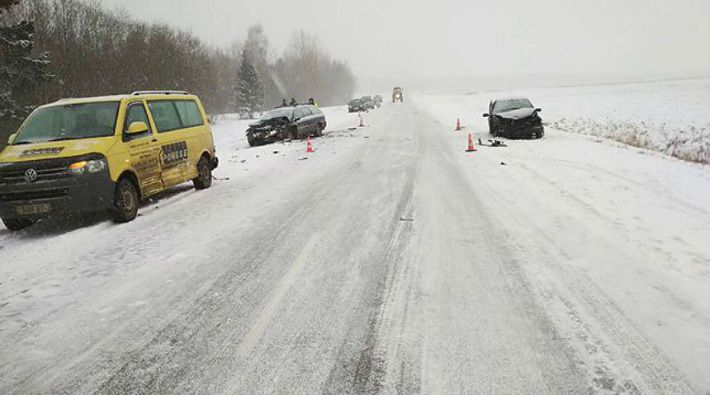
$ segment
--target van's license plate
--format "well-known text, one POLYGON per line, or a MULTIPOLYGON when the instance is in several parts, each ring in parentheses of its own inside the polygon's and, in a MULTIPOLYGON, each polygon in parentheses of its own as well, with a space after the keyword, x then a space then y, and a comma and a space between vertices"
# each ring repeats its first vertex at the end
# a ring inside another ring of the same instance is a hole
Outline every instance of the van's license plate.
POLYGON ((51 205, 47 203, 43 203, 41 204, 31 204, 19 206, 16 207, 17 213, 19 215, 30 215, 45 214, 51 212, 51 205))

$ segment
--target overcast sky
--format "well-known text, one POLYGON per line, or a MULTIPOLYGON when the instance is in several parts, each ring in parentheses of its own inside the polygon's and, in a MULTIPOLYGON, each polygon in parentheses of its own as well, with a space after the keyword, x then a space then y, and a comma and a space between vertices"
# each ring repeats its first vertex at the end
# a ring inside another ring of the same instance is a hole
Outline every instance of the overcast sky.
POLYGON ((463 77, 495 75, 534 75, 538 74, 648 76, 710 75, 710 0, 353 0, 103 0, 106 7, 122 6, 138 19, 164 22, 190 30, 212 45, 226 46, 235 39, 243 38, 249 24, 262 23, 273 44, 280 52, 294 30, 303 29, 316 34, 334 57, 346 60, 363 80, 377 77, 406 79, 463 77))

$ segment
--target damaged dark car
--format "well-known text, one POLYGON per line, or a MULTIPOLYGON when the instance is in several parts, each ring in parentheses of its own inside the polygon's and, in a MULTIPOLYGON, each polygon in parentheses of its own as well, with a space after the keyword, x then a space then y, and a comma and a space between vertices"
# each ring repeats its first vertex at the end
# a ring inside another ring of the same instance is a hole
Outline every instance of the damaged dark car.
POLYGON ((259 121, 250 124, 246 132, 247 138, 249 145, 253 147, 290 139, 290 140, 301 139, 311 136, 320 137, 327 125, 325 116, 317 107, 310 105, 302 105, 295 107, 288 107, 278 108, 265 113, 259 121))
POLYGON ((530 100, 525 98, 517 98, 513 99, 501 99, 492 101, 489 106, 489 112, 482 115, 488 118, 490 134, 495 137, 522 138, 538 139, 543 137, 545 133, 543 124, 539 114, 543 109, 534 107, 530 100))

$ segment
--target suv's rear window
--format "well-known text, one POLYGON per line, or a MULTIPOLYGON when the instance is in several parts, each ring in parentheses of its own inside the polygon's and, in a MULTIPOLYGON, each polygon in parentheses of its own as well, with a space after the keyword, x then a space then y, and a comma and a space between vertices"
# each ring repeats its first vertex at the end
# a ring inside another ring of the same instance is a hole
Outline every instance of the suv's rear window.
POLYGON ((191 100, 159 100, 149 102, 149 106, 159 133, 168 132, 174 130, 188 128, 203 125, 204 123, 202 116, 196 103, 191 100))
POLYGON ((80 139, 112 136, 115 132, 119 102, 104 102, 100 103, 86 103, 55 106, 38 109, 30 115, 18 133, 14 145, 55 141, 80 139))

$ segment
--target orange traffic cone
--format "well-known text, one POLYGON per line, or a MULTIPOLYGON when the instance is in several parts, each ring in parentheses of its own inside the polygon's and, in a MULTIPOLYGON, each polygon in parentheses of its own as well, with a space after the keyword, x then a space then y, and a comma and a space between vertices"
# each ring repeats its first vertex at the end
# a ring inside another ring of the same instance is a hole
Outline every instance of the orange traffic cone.
POLYGON ((467 152, 474 152, 478 150, 475 147, 471 133, 469 133, 468 136, 468 147, 466 151, 467 152))
POLYGON ((315 153, 315 151, 312 146, 311 138, 312 137, 308 136, 307 143, 307 153, 315 153))
POLYGON ((358 114, 360 115, 360 118, 359 127, 365 127, 365 125, 363 119, 362 114, 358 114))
POLYGON ((460 119, 457 119, 456 128, 455 130, 457 131, 461 131, 462 129, 461 122, 460 124, 460 119))

